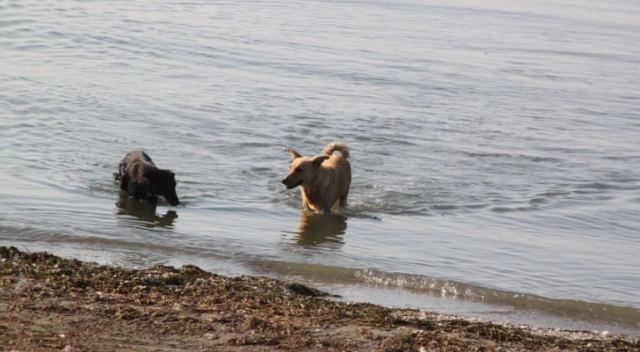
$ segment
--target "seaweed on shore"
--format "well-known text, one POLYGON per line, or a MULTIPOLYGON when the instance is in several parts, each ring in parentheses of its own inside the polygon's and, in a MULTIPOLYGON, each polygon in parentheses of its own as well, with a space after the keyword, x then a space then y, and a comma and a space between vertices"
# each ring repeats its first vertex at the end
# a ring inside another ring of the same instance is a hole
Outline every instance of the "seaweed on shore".
POLYGON ((263 277, 243 276, 231 278, 207 272, 191 265, 178 268, 159 265, 146 269, 128 269, 82 262, 74 259, 66 259, 47 253, 27 253, 12 247, 0 247, 0 342, 0 350, 31 351, 97 351, 118 349, 139 351, 162 350, 264 350, 405 351, 529 351, 533 350, 602 351, 639 351, 640 341, 629 337, 588 335, 575 338, 569 333, 548 336, 525 329, 486 322, 475 322, 412 310, 391 309, 371 304, 343 302, 325 298, 332 295, 304 285, 263 277))

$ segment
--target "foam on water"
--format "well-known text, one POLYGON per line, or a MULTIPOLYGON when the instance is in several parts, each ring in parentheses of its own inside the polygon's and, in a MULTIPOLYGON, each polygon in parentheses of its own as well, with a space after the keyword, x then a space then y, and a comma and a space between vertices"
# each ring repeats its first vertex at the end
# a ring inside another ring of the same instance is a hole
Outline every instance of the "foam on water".
POLYGON ((390 273, 367 269, 351 269, 321 265, 299 265, 283 262, 258 260, 252 264, 265 273, 275 274, 307 280, 344 293, 347 298, 366 300, 365 291, 369 296, 402 295, 409 295, 410 299, 404 301, 389 297, 383 303, 404 307, 431 309, 439 304, 432 302, 438 298, 453 302, 460 302, 460 306, 454 308, 449 305, 448 310, 453 313, 524 324, 538 324, 562 328, 579 327, 578 321, 583 322, 582 330, 588 327, 636 335, 640 329, 640 309, 606 304, 562 299, 556 299, 471 285, 460 282, 417 275, 398 273, 390 273), (378 293, 371 292, 383 288, 388 292, 378 293), (399 288, 410 293, 400 292, 399 288))

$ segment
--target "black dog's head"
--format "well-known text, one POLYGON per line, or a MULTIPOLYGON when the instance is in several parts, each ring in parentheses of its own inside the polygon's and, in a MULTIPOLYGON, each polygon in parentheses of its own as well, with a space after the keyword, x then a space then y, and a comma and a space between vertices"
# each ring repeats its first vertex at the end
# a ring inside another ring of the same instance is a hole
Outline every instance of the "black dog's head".
POLYGON ((145 176, 149 181, 149 187, 152 192, 165 198, 168 203, 174 206, 179 204, 179 200, 176 191, 176 184, 175 177, 174 173, 169 170, 164 170, 156 169, 145 173, 145 176))

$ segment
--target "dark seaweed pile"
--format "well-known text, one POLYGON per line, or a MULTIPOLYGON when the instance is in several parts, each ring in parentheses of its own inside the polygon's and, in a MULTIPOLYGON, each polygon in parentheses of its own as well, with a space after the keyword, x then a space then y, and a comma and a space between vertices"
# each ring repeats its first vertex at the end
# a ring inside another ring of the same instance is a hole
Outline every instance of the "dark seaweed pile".
POLYGON ((370 304, 350 304, 332 299, 325 293, 304 285, 262 277, 245 276, 230 278, 206 272, 194 266, 173 267, 157 266, 141 270, 125 269, 61 258, 47 253, 25 253, 13 247, 0 247, 0 316, 0 350, 91 351, 120 349, 135 350, 265 350, 278 349, 303 350, 460 351, 534 350, 605 351, 640 351, 640 343, 633 338, 588 336, 581 338, 569 338, 570 334, 551 336, 535 333, 530 330, 484 322, 473 322, 410 310, 390 309, 370 304))

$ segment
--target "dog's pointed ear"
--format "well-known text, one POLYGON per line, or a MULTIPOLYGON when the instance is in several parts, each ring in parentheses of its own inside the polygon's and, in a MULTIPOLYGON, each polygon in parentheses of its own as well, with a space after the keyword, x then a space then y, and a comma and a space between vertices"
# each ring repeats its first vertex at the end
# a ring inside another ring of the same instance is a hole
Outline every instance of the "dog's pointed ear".
POLYGON ((312 162, 315 167, 317 167, 321 165, 325 160, 329 159, 329 156, 323 155, 322 156, 318 156, 313 159, 312 162))
POLYGON ((297 151, 293 148, 289 148, 288 150, 292 157, 292 160, 298 158, 300 158, 302 155, 297 151))

